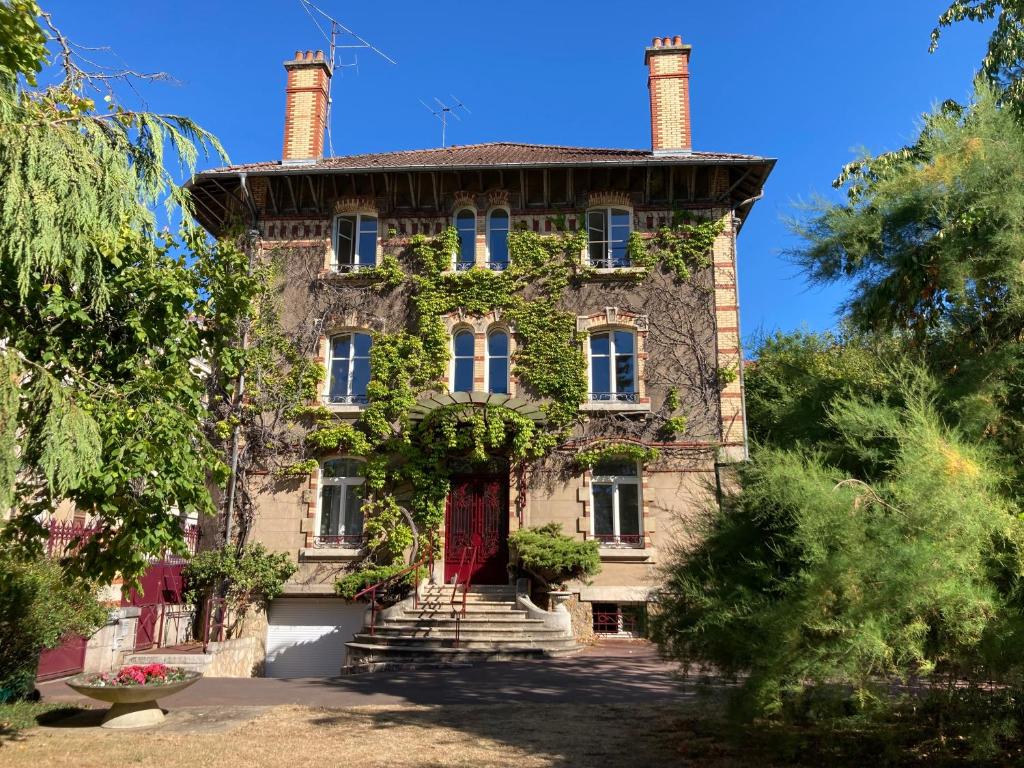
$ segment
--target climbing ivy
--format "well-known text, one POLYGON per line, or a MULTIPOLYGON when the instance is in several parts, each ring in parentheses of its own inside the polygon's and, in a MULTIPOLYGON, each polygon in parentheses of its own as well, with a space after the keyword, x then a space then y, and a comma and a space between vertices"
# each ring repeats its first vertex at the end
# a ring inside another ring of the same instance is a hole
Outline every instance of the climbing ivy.
POLYGON ((632 265, 651 268, 658 264, 674 274, 677 280, 686 281, 690 279, 693 271, 703 269, 711 265, 712 244, 724 228, 721 220, 696 220, 687 211, 674 211, 670 225, 661 227, 650 236, 635 231, 631 233, 627 242, 627 251, 632 265))
POLYGON ((607 441, 591 447, 577 453, 574 460, 577 466, 584 469, 593 469, 596 464, 608 459, 625 459, 632 460, 644 465, 657 460, 660 456, 660 451, 656 448, 630 443, 613 442, 607 441))

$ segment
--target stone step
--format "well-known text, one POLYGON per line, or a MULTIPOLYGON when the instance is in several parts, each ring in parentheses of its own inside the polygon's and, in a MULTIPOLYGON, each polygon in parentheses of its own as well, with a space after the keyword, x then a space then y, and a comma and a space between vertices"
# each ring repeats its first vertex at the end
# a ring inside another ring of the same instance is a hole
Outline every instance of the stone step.
MULTIPOLYGON (((515 601, 494 600, 479 598, 474 598, 466 601, 467 608, 479 609, 496 609, 501 608, 505 609, 517 607, 515 601)), ((436 599, 429 596, 425 598, 421 597, 418 603, 418 607, 434 607, 442 609, 456 607, 461 609, 462 603, 461 596, 453 603, 446 597, 443 599, 436 599)))
MULTIPOLYGON (((516 608, 513 604, 501 603, 503 604, 483 605, 467 604, 465 613, 475 615, 527 615, 526 610, 516 608)), ((450 615, 453 611, 462 612, 462 604, 453 606, 447 605, 420 604, 420 607, 411 607, 402 609, 404 613, 433 614, 441 614, 450 615)))
MULTIPOLYGON (((468 626, 493 624, 502 626, 515 625, 526 627, 533 627, 544 626, 544 621, 540 619, 531 619, 525 618, 525 611, 523 615, 510 613, 506 614, 492 614, 484 616, 470 614, 465 618, 459 619, 459 623, 464 627, 468 626)), ((450 612, 422 615, 410 611, 411 615, 397 616, 383 620, 381 624, 413 624, 421 626, 435 625, 436 626, 455 625, 456 619, 451 616, 450 612)))
MULTIPOLYGON (((467 593, 470 597, 477 596, 487 596, 511 599, 515 597, 516 591, 514 587, 508 586, 482 586, 472 585, 467 593)), ((421 594, 446 594, 450 596, 454 590, 457 594, 461 595, 463 591, 461 586, 456 586, 450 585, 431 585, 421 589, 421 594)))
POLYGON ((444 650, 453 648, 477 650, 504 651, 513 651, 525 649, 558 650, 577 646, 575 639, 562 637, 546 639, 526 637, 512 638, 486 638, 461 636, 457 642, 455 637, 423 637, 403 635, 384 635, 379 633, 374 635, 362 633, 354 636, 353 642, 358 644, 404 648, 415 647, 426 650, 444 650))
POLYGON ((502 661, 567 657, 577 655, 583 650, 582 646, 577 646, 548 650, 533 648, 502 649, 498 650, 455 648, 424 649, 416 646, 383 645, 375 643, 353 643, 347 643, 349 663, 342 671, 346 673, 353 673, 440 667, 502 661))
MULTIPOLYGON (((538 639, 553 638, 560 639, 565 636, 562 630, 555 628, 531 626, 521 627, 506 625, 497 626, 473 624, 469 625, 462 623, 459 628, 459 636, 477 639, 488 639, 503 640, 507 638, 532 637, 538 639)), ((456 631, 454 624, 449 626, 421 625, 382 624, 375 627, 375 634, 379 635, 433 638, 442 638, 455 637, 456 631)))

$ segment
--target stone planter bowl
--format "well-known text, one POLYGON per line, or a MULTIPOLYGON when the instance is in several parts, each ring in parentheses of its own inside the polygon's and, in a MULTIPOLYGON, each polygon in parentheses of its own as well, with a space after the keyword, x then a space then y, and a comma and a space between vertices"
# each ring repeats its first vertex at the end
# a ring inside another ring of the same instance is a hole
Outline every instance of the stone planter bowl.
POLYGON ((102 686, 92 685, 85 682, 90 675, 80 675, 67 681, 69 687, 81 694, 94 699, 112 704, 101 725, 105 728, 118 729, 144 728, 159 725, 164 721, 164 713, 157 703, 157 698, 163 698, 181 691, 193 684, 202 676, 200 672, 188 671, 184 680, 163 684, 155 684, 132 686, 102 686))

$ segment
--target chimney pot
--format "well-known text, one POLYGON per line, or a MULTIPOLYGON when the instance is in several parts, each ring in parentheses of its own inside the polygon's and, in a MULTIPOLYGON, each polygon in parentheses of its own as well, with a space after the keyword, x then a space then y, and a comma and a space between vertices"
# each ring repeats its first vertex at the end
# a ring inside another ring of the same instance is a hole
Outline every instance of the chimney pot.
POLYGON ((689 154, 692 150, 689 85, 689 63, 691 46, 683 43, 681 35, 654 38, 652 46, 645 50, 645 63, 649 68, 648 86, 649 90, 652 138, 652 149, 655 155, 668 155, 689 154))
POLYGON ((321 51, 296 51, 295 58, 283 63, 287 73, 284 142, 282 158, 284 162, 313 161, 323 157, 329 87, 332 72, 321 51))

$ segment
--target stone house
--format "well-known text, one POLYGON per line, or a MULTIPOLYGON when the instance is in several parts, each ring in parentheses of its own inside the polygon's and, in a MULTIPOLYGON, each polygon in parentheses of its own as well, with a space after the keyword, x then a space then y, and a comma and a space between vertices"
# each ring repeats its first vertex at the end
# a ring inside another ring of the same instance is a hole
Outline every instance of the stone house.
MULTIPOLYGON (((331 68, 320 52, 298 53, 284 64, 287 76, 283 159, 204 171, 190 183, 201 225, 216 236, 240 219, 257 233, 263 253, 281 256, 285 266, 281 297, 284 323, 325 367, 321 399, 336 421, 358 426, 369 404, 373 339, 410 328, 416 315, 407 290, 379 291, 379 270, 387 260, 412 273, 408 253, 418 241, 456 231, 446 272, 506 272, 515 258, 509 247, 518 231, 546 238, 575 233, 579 247, 555 307, 576 319, 571 330, 587 391, 559 445, 541 459, 519 461, 498 450, 486 460, 452 466, 436 580, 470 575, 475 585, 507 585, 508 534, 522 527, 558 522, 565 533, 599 542, 602 570, 590 584, 573 584, 577 632, 640 633, 646 603, 668 548, 693 533, 696 517, 714 501, 725 468, 746 455, 737 276, 737 237, 775 162, 769 158, 692 149, 689 88, 691 46, 676 38, 656 38, 644 52, 650 98, 652 149, 600 149, 501 142, 350 156, 323 157, 331 68), (697 235, 681 221, 711 224, 707 252, 690 259, 685 276, 670 261, 681 240, 697 235), (606 448, 590 466, 573 458, 593 448, 606 448), (463 573, 469 542, 477 549, 471 574, 463 573)), ((362 612, 334 596, 334 583, 364 552, 365 456, 330 450, 318 456, 319 469, 298 482, 269 485, 259 502, 252 538, 294 556, 300 569, 270 611, 269 652, 281 651, 278 665, 268 658, 268 674, 333 674, 351 636, 362 627, 362 612)), ((448 339, 445 385, 420 391, 408 417, 414 425, 439 409, 506 408, 544 428, 546 399, 520 375, 524 334, 502 307, 457 308, 441 316, 448 339)))

